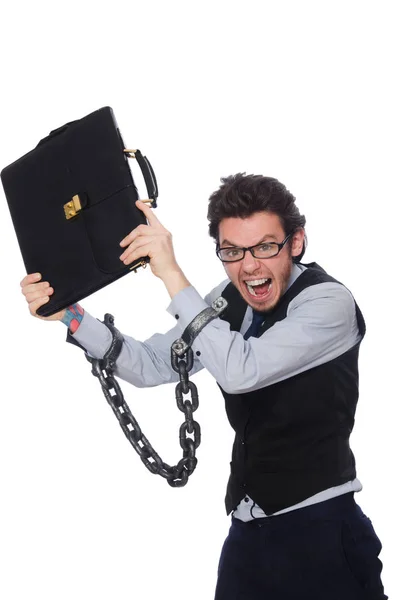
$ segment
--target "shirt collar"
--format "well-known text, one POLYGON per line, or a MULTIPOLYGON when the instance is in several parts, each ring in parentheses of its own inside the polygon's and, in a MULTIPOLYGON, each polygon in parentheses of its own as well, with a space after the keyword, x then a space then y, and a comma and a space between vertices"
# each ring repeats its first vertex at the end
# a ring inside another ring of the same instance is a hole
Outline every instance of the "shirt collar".
POLYGON ((287 291, 306 268, 301 264, 293 263, 291 273, 286 290, 287 291))

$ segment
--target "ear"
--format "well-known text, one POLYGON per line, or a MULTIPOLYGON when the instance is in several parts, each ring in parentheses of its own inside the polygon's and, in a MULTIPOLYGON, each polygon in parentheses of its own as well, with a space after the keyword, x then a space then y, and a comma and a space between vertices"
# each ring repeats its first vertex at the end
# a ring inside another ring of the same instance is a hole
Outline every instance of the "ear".
POLYGON ((293 234, 291 246, 291 254, 293 257, 298 256, 301 254, 303 248, 305 233, 305 229, 301 228, 293 234))

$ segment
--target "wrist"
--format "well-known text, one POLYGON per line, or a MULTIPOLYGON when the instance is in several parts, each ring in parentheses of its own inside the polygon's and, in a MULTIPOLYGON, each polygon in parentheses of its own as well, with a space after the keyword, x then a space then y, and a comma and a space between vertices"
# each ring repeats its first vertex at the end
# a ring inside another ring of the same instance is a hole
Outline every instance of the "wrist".
POLYGON ((180 268, 175 269, 177 270, 171 270, 166 273, 162 280, 171 298, 172 299, 178 292, 187 287, 191 285, 180 268))
POLYGON ((75 333, 80 325, 84 315, 84 309, 78 304, 76 303, 66 308, 64 314, 60 320, 67 326, 71 334, 75 333))

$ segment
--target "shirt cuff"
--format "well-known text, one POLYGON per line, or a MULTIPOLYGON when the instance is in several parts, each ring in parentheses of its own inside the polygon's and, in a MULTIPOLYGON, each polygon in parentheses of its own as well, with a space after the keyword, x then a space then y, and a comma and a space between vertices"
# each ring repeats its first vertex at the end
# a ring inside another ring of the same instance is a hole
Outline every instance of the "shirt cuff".
POLYGON ((112 335, 108 327, 85 311, 83 318, 78 328, 74 334, 68 332, 67 341, 84 349, 94 358, 102 358, 110 346, 112 339, 112 335))
POLYGON ((182 331, 186 328, 193 319, 203 310, 209 306, 192 285, 183 289, 174 296, 166 311, 175 318, 182 331))

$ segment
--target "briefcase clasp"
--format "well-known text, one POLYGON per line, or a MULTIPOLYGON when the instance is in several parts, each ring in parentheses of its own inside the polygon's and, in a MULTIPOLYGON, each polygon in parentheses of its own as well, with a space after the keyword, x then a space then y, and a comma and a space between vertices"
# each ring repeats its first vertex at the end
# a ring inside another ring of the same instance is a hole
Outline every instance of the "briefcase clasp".
POLYGON ((147 265, 147 261, 146 260, 142 260, 136 264, 132 267, 129 269, 131 270, 135 273, 137 273, 137 269, 140 267, 142 267, 144 269, 145 269, 147 265))
POLYGON ((68 220, 76 216, 81 210, 81 203, 79 195, 74 195, 76 196, 73 196, 72 200, 68 202, 64 205, 64 210, 66 219, 68 220))

